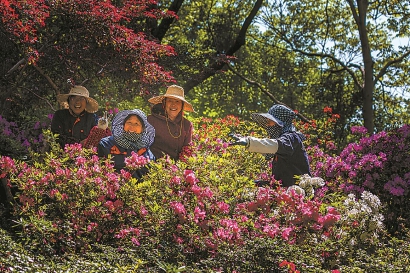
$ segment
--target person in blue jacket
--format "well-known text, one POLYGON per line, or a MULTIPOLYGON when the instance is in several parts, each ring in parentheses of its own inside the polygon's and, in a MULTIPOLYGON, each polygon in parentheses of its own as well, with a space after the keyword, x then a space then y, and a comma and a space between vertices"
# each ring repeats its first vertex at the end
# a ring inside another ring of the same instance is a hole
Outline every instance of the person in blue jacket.
POLYGON ((297 131, 292 122, 296 117, 296 113, 284 105, 276 104, 271 107, 267 113, 255 113, 251 114, 252 119, 268 132, 269 138, 257 138, 249 136, 244 137, 240 136, 232 135, 235 140, 231 145, 243 145, 251 152, 255 152, 265 154, 265 158, 272 159, 272 173, 275 179, 282 181, 282 186, 287 187, 294 185, 296 181, 295 175, 300 176, 304 174, 311 175, 308 157, 303 142, 306 138, 302 133, 297 131))
MULTIPOLYGON (((150 160, 156 160, 150 149, 155 137, 155 129, 147 120, 147 118, 144 112, 138 109, 133 110, 124 110, 117 113, 112 121, 112 135, 101 139, 97 148, 98 156, 108 158, 109 154, 114 163, 114 167, 117 172, 126 167, 125 158, 130 156, 133 151, 139 155, 142 155, 150 160)), ((140 180, 148 171, 147 165, 132 172, 132 176, 140 180)))

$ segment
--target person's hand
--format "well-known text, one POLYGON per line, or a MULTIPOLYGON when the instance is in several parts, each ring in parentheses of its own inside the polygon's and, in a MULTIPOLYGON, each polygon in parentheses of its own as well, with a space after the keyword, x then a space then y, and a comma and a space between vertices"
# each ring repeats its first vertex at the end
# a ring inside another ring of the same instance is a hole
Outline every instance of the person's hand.
POLYGON ((109 120, 108 116, 107 111, 105 111, 103 116, 98 120, 98 128, 105 130, 108 128, 109 120))
POLYGON ((231 146, 236 145, 244 146, 248 147, 249 145, 249 141, 248 137, 245 137, 235 134, 232 133, 228 135, 233 138, 235 141, 230 143, 229 145, 231 146))

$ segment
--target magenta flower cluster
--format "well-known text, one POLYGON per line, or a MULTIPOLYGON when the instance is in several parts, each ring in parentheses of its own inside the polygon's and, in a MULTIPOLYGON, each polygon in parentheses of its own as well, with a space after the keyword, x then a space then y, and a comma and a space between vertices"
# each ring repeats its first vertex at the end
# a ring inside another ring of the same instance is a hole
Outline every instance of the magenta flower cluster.
MULTIPOLYGON (((410 213, 398 208, 410 205, 410 156, 409 152, 410 142, 410 125, 406 125, 388 132, 383 131, 369 137, 363 137, 357 142, 351 143, 337 156, 329 156, 325 154, 316 147, 310 147, 309 150, 312 166, 314 176, 322 177, 327 182, 325 190, 337 191, 341 189, 348 193, 354 192, 359 196, 362 192, 366 190, 371 192, 379 197, 382 203, 386 205, 386 221, 391 221, 391 225, 395 225, 394 221, 399 217, 410 220, 410 213)), ((360 134, 364 134, 367 132, 360 127, 351 129, 360 134)), ((324 194, 323 189, 318 194, 324 194)))
MULTIPOLYGON (((243 244, 245 240, 255 237, 262 237, 278 238, 294 244, 302 230, 328 235, 334 224, 340 219, 340 215, 335 208, 329 207, 325 214, 320 213, 321 202, 307 200, 293 192, 288 193, 285 189, 275 190, 267 188, 248 189, 253 196, 252 200, 239 202, 230 205, 224 201, 224 197, 219 194, 217 189, 212 189, 207 186, 200 186, 207 183, 198 179, 194 171, 190 170, 182 170, 182 177, 176 175, 170 178, 168 186, 173 191, 168 198, 177 200, 169 201, 169 207, 179 221, 174 222, 171 217, 169 225, 174 225, 172 237, 177 244, 188 244, 188 249, 198 249, 202 248, 202 243, 192 240, 192 230, 200 230, 201 238, 205 241, 209 251, 216 251, 220 243, 243 244)), ((175 165, 170 168, 177 172, 175 165)))

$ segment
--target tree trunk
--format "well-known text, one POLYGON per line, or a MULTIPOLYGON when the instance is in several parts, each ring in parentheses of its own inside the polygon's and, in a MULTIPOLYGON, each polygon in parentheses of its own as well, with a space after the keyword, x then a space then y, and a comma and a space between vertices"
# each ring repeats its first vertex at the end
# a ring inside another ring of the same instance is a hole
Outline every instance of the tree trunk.
POLYGON ((357 14, 351 1, 349 1, 355 19, 358 26, 362 51, 363 60, 364 66, 364 82, 362 90, 363 103, 362 110, 364 125, 367 129, 370 134, 374 134, 374 118, 373 101, 374 83, 373 79, 374 77, 373 64, 366 25, 366 17, 368 5, 368 0, 356 0, 357 4, 358 14, 357 14))

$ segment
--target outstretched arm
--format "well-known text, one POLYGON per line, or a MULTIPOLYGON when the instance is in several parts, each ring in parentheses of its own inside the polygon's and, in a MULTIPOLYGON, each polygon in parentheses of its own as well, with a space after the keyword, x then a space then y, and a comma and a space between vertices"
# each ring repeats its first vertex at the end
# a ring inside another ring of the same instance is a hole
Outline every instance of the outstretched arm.
POLYGON ((235 139, 235 141, 229 144, 232 145, 239 145, 244 146, 251 152, 255 152, 265 154, 275 154, 278 150, 278 142, 276 139, 262 138, 262 139, 249 136, 245 136, 245 137, 233 134, 230 134, 231 137, 235 139))
POLYGON ((251 152, 254 152, 266 154, 276 154, 278 150, 278 141, 275 139, 263 138, 261 139, 253 137, 248 137, 249 142, 249 146, 248 150, 251 152))

